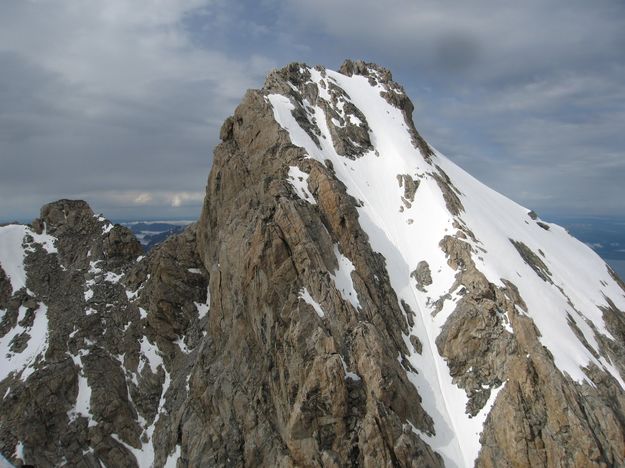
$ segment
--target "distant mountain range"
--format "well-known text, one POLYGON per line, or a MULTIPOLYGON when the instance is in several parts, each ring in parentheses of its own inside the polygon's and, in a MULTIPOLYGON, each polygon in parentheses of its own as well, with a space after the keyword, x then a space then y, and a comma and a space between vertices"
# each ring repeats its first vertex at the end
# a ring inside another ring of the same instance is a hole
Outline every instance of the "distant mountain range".
POLYGON ((193 221, 182 221, 172 220, 170 221, 135 221, 121 222, 122 225, 130 229, 144 247, 146 252, 165 241, 168 237, 181 232, 193 221))

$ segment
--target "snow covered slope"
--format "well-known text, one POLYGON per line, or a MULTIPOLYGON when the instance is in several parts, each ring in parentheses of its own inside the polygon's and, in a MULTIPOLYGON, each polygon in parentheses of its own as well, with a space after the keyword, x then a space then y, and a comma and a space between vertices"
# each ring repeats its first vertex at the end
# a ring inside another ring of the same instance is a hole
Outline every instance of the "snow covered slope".
MULTIPOLYGON (((301 103, 292 95, 275 93, 267 96, 277 122, 287 131, 292 142, 306 151, 307 156, 331 167, 358 204, 359 223, 368 235, 371 248, 384 256, 391 283, 400 301, 417 313, 412 332, 423 344, 423 352, 410 355, 410 362, 418 372, 410 372, 410 376, 435 424, 436 435, 422 435, 450 466, 472 466, 478 455, 483 424, 505 381, 493 388, 487 401, 475 415, 467 415, 468 394, 453 379, 447 361, 437 348, 436 341, 444 325, 463 296, 464 285, 457 281, 463 265, 453 265, 443 245, 446 235, 468 245, 476 269, 494 286, 505 289, 511 282, 518 290, 517 314, 530 318, 538 329, 540 341, 552 355, 557 368, 576 382, 593 384, 585 371, 592 364, 614 378, 625 389, 623 377, 604 352, 598 337, 614 340, 603 319, 603 308, 625 310, 624 291, 606 265, 590 248, 573 238, 562 227, 541 222, 532 212, 483 185, 443 155, 421 143, 404 109, 397 105, 403 98, 403 91, 383 76, 384 72, 374 67, 351 74, 301 66, 299 73, 303 82, 290 84, 293 89, 302 91, 301 103), (414 280, 419 264, 427 271, 425 284, 414 280), (347 140, 349 148, 337 145, 337 134, 347 140)), ((290 169, 299 175, 298 195, 311 203, 309 187, 303 185, 309 177, 299 169, 290 169)), ((516 333, 514 318, 503 312, 504 333, 516 333)))

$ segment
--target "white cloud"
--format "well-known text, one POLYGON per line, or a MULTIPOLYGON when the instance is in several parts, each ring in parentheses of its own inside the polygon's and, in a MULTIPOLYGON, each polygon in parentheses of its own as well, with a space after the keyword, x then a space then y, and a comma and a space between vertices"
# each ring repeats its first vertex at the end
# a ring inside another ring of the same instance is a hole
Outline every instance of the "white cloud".
POLYGON ((170 195, 171 201, 171 207, 179 207, 189 203, 190 202, 202 202, 204 195, 202 192, 179 192, 170 195))
POLYGON ((153 195, 150 193, 144 193, 146 192, 138 194, 135 198, 134 197, 133 203, 138 205, 147 204, 153 201, 153 195))

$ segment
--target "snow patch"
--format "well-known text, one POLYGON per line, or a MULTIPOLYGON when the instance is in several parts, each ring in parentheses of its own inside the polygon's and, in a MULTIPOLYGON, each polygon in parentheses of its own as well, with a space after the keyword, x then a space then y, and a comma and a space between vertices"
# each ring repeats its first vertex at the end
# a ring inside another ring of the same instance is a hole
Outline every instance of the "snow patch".
POLYGON ((126 294, 127 298, 131 301, 137 298, 139 294, 139 293, 145 286, 150 279, 151 275, 149 274, 148 273, 146 280, 134 291, 126 290, 126 294))
POLYGON ((176 468, 177 462, 181 455, 181 449, 180 445, 177 445, 174 450, 168 457, 164 465, 164 468, 176 468))
POLYGON ((101 273, 102 271, 98 266, 98 264, 102 262, 102 260, 97 260, 95 261, 90 261, 89 264, 89 268, 88 272, 91 274, 95 275, 101 273))
POLYGON ((308 288, 303 288, 299 294, 299 298, 303 299, 307 304, 311 305, 319 317, 322 318, 326 315, 325 314, 319 303, 314 300, 307 289, 308 288))
POLYGON ((184 340, 180 337, 178 337, 174 342, 179 348, 181 352, 185 354, 189 354, 191 351, 188 347, 184 342, 184 340))
POLYGON ((305 173, 297 166, 290 166, 288 173, 288 180, 290 184, 298 195, 300 199, 304 200, 314 205, 318 204, 309 189, 308 186, 308 182, 309 174, 305 173))
POLYGON ((91 411, 91 398, 92 392, 85 374, 82 358, 86 353, 82 352, 79 356, 72 356, 74 363, 79 367, 78 382, 78 391, 75 404, 73 408, 69 410, 67 414, 70 421, 71 422, 75 421, 79 416, 84 417, 88 420, 88 427, 93 427, 97 424, 91 411))
POLYGON ((337 244, 334 244, 334 252, 338 262, 338 269, 330 276, 333 278, 336 288, 340 293, 343 299, 351 303, 356 309, 360 308, 360 304, 356 290, 355 290, 351 275, 355 268, 352 262, 348 258, 341 254, 337 244))
POLYGON ((148 364, 152 373, 152 374, 156 374, 159 366, 164 366, 163 361, 157 346, 151 343, 146 336, 143 336, 140 343, 141 349, 141 355, 145 358, 140 361, 138 372, 141 373, 146 360, 148 364))
MULTIPOLYGON (((171 384, 171 378, 161 359, 159 364, 165 375, 165 379, 162 388, 156 415, 155 418, 149 426, 144 429, 141 440, 145 440, 140 449, 132 447, 121 440, 116 434, 112 435, 115 439, 126 447, 135 457, 139 467, 150 467, 154 466, 154 462, 155 454, 153 436, 156 425, 164 411, 164 407, 166 402, 165 396, 171 384)), ((158 355, 158 347, 149 345, 154 348, 151 352, 158 355)), ((142 348, 143 351, 143 343, 142 348)))
MULTIPOLYGON (((138 421, 143 430, 141 437, 142 444, 140 448, 133 447, 121 439, 118 434, 112 434, 111 437, 121 444, 134 455, 138 466, 142 468, 154 467, 154 463, 155 453, 153 437, 155 428, 161 416, 165 411, 165 396, 171 385, 171 378, 160 355, 160 351, 156 345, 149 342, 145 335, 140 342, 141 348, 141 359, 136 373, 141 373, 145 365, 146 361, 154 375, 160 367, 164 373, 164 380, 160 395, 159 402, 156 414, 154 418, 149 424, 143 417, 139 416, 138 421)), ((136 385, 138 385, 136 374, 132 372, 132 377, 131 381, 136 385)), ((123 358, 122 356, 116 356, 121 363, 123 358)), ((132 401, 130 394, 128 394, 129 401, 132 401)))
POLYGON ((186 378, 185 383, 185 390, 187 394, 189 393, 190 389, 190 383, 191 373, 189 373, 186 378))
POLYGON ((200 320, 204 318, 208 313, 210 309, 210 289, 211 288, 207 287, 207 295, 206 302, 204 303, 193 302, 196 306, 198 313, 198 319, 200 320))
POLYGON ((113 272, 108 271, 105 275, 104 280, 110 283, 115 284, 119 282, 124 275, 123 273, 117 274, 113 272))
POLYGON ((33 364, 37 361, 37 358, 46 352, 48 347, 48 329, 47 306, 40 302, 38 307, 34 312, 34 318, 31 326, 25 327, 19 324, 26 317, 27 307, 20 306, 16 325, 6 334, 0 338, 0 358, 3 362, 0 366, 0 381, 4 380, 7 376, 14 372, 21 372, 21 380, 24 381, 34 372, 33 364), (11 347, 12 340, 26 332, 30 338, 27 341, 26 348, 20 352, 12 352, 11 347))
POLYGON ((15 448, 14 454, 15 458, 17 458, 23 461, 25 461, 24 452, 24 446, 22 442, 18 441, 15 448))
POLYGON ((345 379, 350 379, 356 381, 360 381, 361 377, 357 374, 353 372, 348 371, 348 368, 344 359, 341 355, 340 357, 341 361, 345 374, 345 379))

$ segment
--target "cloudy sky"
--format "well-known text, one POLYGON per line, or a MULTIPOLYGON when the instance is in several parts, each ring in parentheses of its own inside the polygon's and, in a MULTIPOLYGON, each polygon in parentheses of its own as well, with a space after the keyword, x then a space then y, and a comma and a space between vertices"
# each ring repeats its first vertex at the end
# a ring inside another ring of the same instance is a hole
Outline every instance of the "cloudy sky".
POLYGON ((625 3, 620 0, 479 0, 467 1, 377 0, 262 0, 258 1, 194 0, 38 0, 0 0, 0 221, 35 218, 41 204, 60 198, 82 198, 112 219, 153 218, 194 218, 198 215, 219 126, 232 111, 247 88, 260 87, 268 70, 296 60, 336 69, 345 58, 360 58, 387 66, 413 99, 415 125, 430 143, 488 185, 544 215, 625 216, 625 3))

